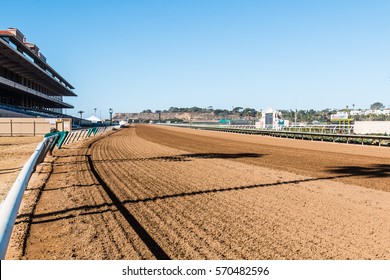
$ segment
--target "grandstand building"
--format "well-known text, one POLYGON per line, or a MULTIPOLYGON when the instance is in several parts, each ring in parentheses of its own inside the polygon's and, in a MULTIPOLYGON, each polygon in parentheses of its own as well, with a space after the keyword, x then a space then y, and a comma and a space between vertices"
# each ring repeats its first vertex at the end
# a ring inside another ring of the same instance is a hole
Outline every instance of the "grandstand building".
POLYGON ((63 117, 63 109, 69 108, 73 108, 73 106, 63 101, 63 96, 77 96, 72 90, 75 88, 67 81, 47 63, 46 58, 40 51, 37 45, 27 42, 23 34, 17 28, 10 28, 6 30, 0 30, 0 117, 17 117, 24 116, 29 117, 33 116, 48 117, 63 117))

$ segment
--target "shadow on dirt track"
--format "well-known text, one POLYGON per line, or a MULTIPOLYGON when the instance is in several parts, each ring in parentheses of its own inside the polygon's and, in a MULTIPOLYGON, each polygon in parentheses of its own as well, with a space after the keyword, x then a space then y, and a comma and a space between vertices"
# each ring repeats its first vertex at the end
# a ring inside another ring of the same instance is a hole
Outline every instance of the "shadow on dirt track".
POLYGON ((357 176, 355 177, 377 178, 383 178, 390 177, 390 165, 384 164, 376 164, 368 167, 356 166, 345 166, 331 167, 327 169, 328 173, 344 175, 346 177, 350 177, 357 176))
MULTIPOLYGON (((298 180, 280 181, 273 183, 248 185, 244 186, 239 186, 227 188, 206 188, 202 190, 190 192, 174 193, 134 200, 125 200, 121 201, 116 197, 112 200, 117 203, 106 203, 99 205, 85 205, 80 207, 38 215, 34 215, 35 218, 41 218, 46 217, 50 219, 34 223, 42 223, 65 218, 52 219, 55 215, 64 214, 79 210, 97 210, 97 212, 90 212, 82 214, 84 215, 100 213, 98 210, 105 207, 109 207, 114 205, 118 206, 119 204, 122 209, 124 204, 131 204, 152 201, 170 199, 181 197, 202 195, 207 194, 232 191, 237 191, 256 188, 281 186, 291 184, 298 184, 304 182, 308 182, 324 180, 329 180, 341 178, 358 176, 379 177, 390 177, 390 165, 376 165, 370 168, 355 166, 349 166, 334 168, 330 168, 329 172, 338 174, 340 175, 326 177, 310 178, 298 180)), ((108 188, 108 186, 95 170, 90 159, 92 171, 99 181, 99 185, 108 188)), ((76 185, 79 187, 84 187, 97 186, 97 184, 89 184, 85 185, 76 185)), ((19 215, 19 218, 24 218, 29 215, 19 215)), ((65 187, 50 190, 65 189, 65 187)), ((104 211, 110 211, 112 210, 105 209, 104 211)), ((114 196, 111 192, 109 189, 109 193, 114 196)), ((74 217, 72 215, 66 218, 74 217)), ((75 187, 73 184, 71 187, 75 187)), ((127 212, 125 216, 128 216, 127 212)))
POLYGON ((191 154, 184 154, 180 155, 181 157, 198 158, 202 158, 221 159, 228 159, 247 158, 259 158, 265 155, 254 153, 193 153, 191 154))
POLYGON ((93 160, 94 163, 111 162, 117 162, 140 161, 165 161, 169 162, 174 161, 180 162, 191 161, 191 158, 212 159, 228 159, 251 158, 259 158, 264 156, 263 154, 251 153, 194 153, 192 154, 184 154, 172 156, 165 156, 138 158, 113 158, 101 160, 93 160))

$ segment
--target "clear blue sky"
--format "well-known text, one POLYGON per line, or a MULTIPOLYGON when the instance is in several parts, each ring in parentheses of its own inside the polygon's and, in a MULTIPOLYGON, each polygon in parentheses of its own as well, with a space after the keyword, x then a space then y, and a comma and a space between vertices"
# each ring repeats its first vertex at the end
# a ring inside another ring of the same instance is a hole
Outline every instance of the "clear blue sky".
POLYGON ((60 0, 8 1, 1 2, 0 30, 15 26, 24 33, 28 41, 36 43, 48 59, 48 63, 74 85, 78 97, 64 99, 75 106, 75 110, 67 110, 70 115, 82 109, 87 117, 93 114, 93 108, 97 108, 98 116, 107 117, 109 106, 116 112, 138 112, 145 109, 153 110, 192 106, 230 109, 237 106, 259 109, 270 107, 277 109, 314 109, 355 107, 367 108, 374 102, 382 102, 386 107, 390 107, 390 1, 360 0, 295 1, 291 0, 248 1, 211 0, 107 1, 60 0))

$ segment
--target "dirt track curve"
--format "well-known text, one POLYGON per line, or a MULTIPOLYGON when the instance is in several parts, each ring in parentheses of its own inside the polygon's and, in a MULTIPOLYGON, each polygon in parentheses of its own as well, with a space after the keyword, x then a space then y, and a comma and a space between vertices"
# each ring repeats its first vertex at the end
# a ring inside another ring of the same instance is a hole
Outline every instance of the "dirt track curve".
POLYGON ((367 147, 224 133, 160 127, 152 125, 139 125, 113 132, 58 150, 38 168, 26 193, 7 255, 7 259, 390 259, 390 149, 382 147, 367 147))

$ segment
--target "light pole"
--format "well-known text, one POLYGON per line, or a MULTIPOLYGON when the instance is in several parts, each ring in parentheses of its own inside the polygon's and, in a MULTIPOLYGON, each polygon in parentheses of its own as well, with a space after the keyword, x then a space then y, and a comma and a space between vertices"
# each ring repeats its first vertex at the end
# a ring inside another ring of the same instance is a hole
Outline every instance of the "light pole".
POLYGON ((109 108, 110 120, 110 125, 112 125, 112 117, 113 109, 111 108, 109 108))
POLYGON ((96 112, 97 108, 94 108, 94 114, 96 118, 96 112))

